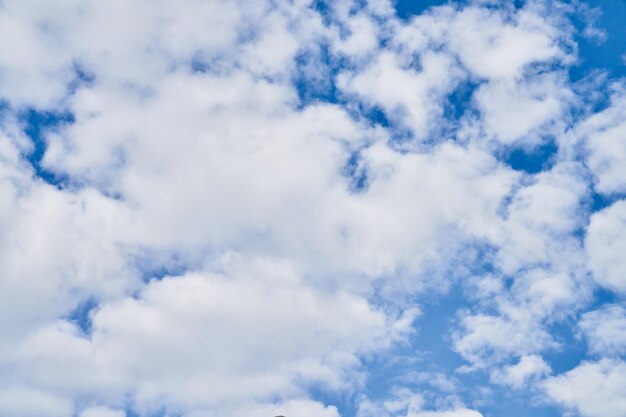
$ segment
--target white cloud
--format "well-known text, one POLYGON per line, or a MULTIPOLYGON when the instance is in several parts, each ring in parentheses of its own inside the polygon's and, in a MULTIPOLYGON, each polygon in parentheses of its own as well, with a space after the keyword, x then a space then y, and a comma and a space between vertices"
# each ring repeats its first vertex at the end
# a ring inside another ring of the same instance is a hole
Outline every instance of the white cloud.
POLYGON ((125 243, 118 233, 124 228, 124 211, 118 203, 88 189, 76 193, 61 191, 37 181, 29 183, 29 172, 20 172, 16 182, 5 178, 0 184, 0 188, 6 197, 3 202, 4 215, 0 221, 2 231, 0 258, 3 301, 0 305, 0 325, 6 344, 0 345, 0 351, 5 349, 12 350, 10 343, 27 334, 35 327, 49 321, 69 314, 81 301, 92 297, 105 299, 122 295, 137 286, 137 276, 127 263, 132 251, 125 253, 119 248, 125 243))
POLYGON ((603 308, 585 313, 582 317, 579 323, 580 330, 585 334, 588 340, 590 351, 597 355, 605 356, 620 355, 626 352, 626 309, 621 305, 609 305, 603 308))
POLYGON ((514 388, 521 388, 531 380, 536 379, 551 373, 551 368, 540 356, 535 355, 522 356, 517 364, 508 366, 494 372, 491 376, 492 381, 502 384, 508 385, 514 388))
POLYGON ((626 393, 623 388, 626 384, 626 363, 616 360, 604 359, 597 362, 584 362, 572 370, 562 375, 548 379, 543 384, 546 393, 552 400, 568 408, 575 410, 583 417, 622 417, 626 407, 626 393))
POLYGON ((529 65, 542 62, 563 60, 567 58, 560 45, 564 33, 556 22, 550 21, 549 14, 536 7, 529 5, 518 11, 485 8, 473 6, 462 8, 456 8, 452 6, 444 6, 431 9, 430 11, 413 19, 401 38, 416 45, 421 45, 424 38, 429 39, 435 45, 445 45, 450 52, 457 56, 465 68, 477 78, 492 80, 516 79, 521 77, 525 68, 529 65))
POLYGON ((593 215, 590 222, 585 242, 585 246, 589 255, 589 263, 595 280, 604 287, 621 292, 626 291, 626 259, 623 255, 623 249, 626 244, 626 201, 618 201, 607 208, 593 215))
MULTIPOLYGON (((500 11, 491 11, 485 8, 470 7, 463 10, 455 16, 451 27, 446 28, 451 50, 457 54, 465 67, 478 77, 489 79, 518 79, 526 66, 535 63, 566 58, 559 44, 564 33, 547 18, 542 16, 541 6, 535 9, 532 4, 514 14, 500 11)), ((443 13, 451 13, 447 9, 443 13)))
POLYGON ((517 310, 515 316, 493 316, 480 314, 464 316, 462 320, 463 333, 457 334, 455 342, 455 349, 465 358, 475 365, 480 366, 500 361, 511 356, 532 354, 554 345, 548 332, 542 328, 540 321, 535 319, 529 312, 517 310))
MULTIPOLYGON (((536 129, 557 123, 573 98, 558 72, 543 74, 523 73, 531 64, 565 62, 569 59, 564 43, 567 37, 557 20, 552 21, 540 6, 529 6, 517 12, 506 10, 491 11, 478 7, 454 8, 450 5, 434 8, 410 21, 408 25, 392 24, 385 27, 386 32, 391 32, 391 49, 378 54, 368 63, 359 65, 357 70, 344 71, 338 78, 339 85, 344 91, 357 94, 368 105, 382 107, 389 117, 406 125, 418 139, 430 139, 436 124, 446 124, 440 118, 447 95, 461 82, 471 78, 486 80, 473 97, 484 118, 484 128, 498 140, 505 144, 521 141, 527 145, 536 145, 539 140, 536 129)), ((363 20, 360 16, 347 19, 348 27, 358 24, 363 20)), ((362 31, 363 36, 371 31, 362 31)), ((368 47, 361 50, 372 50, 368 47)))
MULTIPOLYGON (((290 399, 303 397, 308 383, 321 383, 339 389, 357 381, 360 355, 386 348, 409 329, 414 308, 399 320, 394 312, 373 309, 365 297, 372 293, 371 280, 402 275, 388 284, 397 294, 443 283, 422 281, 419 274, 447 267, 436 251, 456 238, 480 234, 516 177, 485 152, 446 144, 430 154, 398 153, 385 144, 386 134, 352 118, 339 105, 317 104, 299 110, 297 95, 288 78, 292 58, 320 18, 298 6, 267 11, 262 5, 249 9, 210 2, 189 16, 165 2, 142 17, 144 3, 61 5, 35 11, 30 4, 11 4, 10 16, 31 32, 33 44, 50 36, 36 25, 42 19, 49 22, 59 40, 52 48, 33 52, 58 55, 35 68, 40 72, 62 71, 63 80, 16 71, 23 63, 5 54, 11 75, 32 86, 44 84, 54 90, 2 90, 11 103, 46 106, 62 99, 76 121, 47 136, 48 148, 42 164, 48 170, 68 176, 80 189, 57 189, 32 179, 27 166, 19 165, 15 146, 5 151, 25 189, 4 183, 9 203, 3 220, 8 231, 3 252, 3 292, 15 301, 3 303, 3 330, 16 333, 3 344, 7 362, 37 387, 73 399, 85 394, 112 406, 132 391, 137 407, 148 409, 158 402, 187 411, 225 409, 239 402, 251 408, 274 397, 290 399), (186 275, 143 286, 134 260, 143 253, 177 253, 193 268, 212 270, 222 254, 235 251, 244 259, 266 256, 285 259, 297 280, 277 283, 268 272, 249 273, 257 278, 186 275), (368 175, 367 193, 353 194, 342 171, 353 150, 367 145, 358 164, 368 175), (91 313, 92 329, 88 338, 62 319, 89 297, 100 305, 91 313), (73 77, 72 63, 78 63, 95 78, 64 99, 67 79, 73 77), (217 72, 191 73, 191 60, 218 61, 217 72), (247 42, 237 44, 241 26, 255 21, 247 42), (119 29, 110 37, 99 36, 114 19, 119 29), (189 28, 212 27, 210 39, 189 28), (214 301, 214 310, 207 310, 205 296, 214 301), (426 205, 420 195, 430 195, 426 205), (274 291, 285 284, 284 293, 274 291)), ((448 57, 433 55, 423 60, 428 75, 416 89, 437 89, 448 57)), ((419 112, 410 96, 408 110, 419 112)), ((426 126, 417 112, 411 117, 426 126)), ((425 95, 417 105, 428 103, 425 95)))
MULTIPOLYGON (((578 313, 592 293, 585 255, 597 281, 613 290, 624 290, 619 237, 624 224, 622 202, 592 216, 584 249, 578 234, 586 227, 590 172, 600 193, 621 191, 621 93, 616 89, 611 107, 571 130, 570 137, 586 137, 587 165, 559 152, 551 169, 533 176, 514 171, 500 161, 502 146, 534 147, 547 135, 561 135, 575 98, 561 71, 570 60, 567 45, 570 29, 535 1, 516 11, 510 8, 443 6, 406 22, 397 19, 388 0, 334 2, 329 23, 306 1, 60 1, 0 1, 0 251, 0 369, 11 371, 0 376, 0 414, 14 416, 123 417, 127 405, 146 413, 164 408, 190 417, 285 415, 339 417, 337 408, 312 399, 308 389, 359 392, 368 377, 363 361, 406 341, 422 300, 463 278, 480 289, 467 295, 475 304, 461 315, 452 346, 475 368, 500 366, 495 380, 518 388, 550 371, 538 353, 558 345, 546 325, 578 313), (68 179, 65 185, 47 185, 26 159, 33 147, 17 120, 26 108, 72 113, 74 121, 47 132, 41 168, 68 179), (450 93, 462 83, 479 83, 461 120, 445 120, 450 93), (300 97, 299 75, 320 82, 318 93, 336 82, 336 104, 300 97), (70 321, 73 310, 91 300, 90 331, 70 321), (392 127, 379 126, 365 114, 374 107, 384 111, 392 127), (307 68, 297 68, 300 55, 311 56, 307 68), (489 272, 477 270, 477 257, 489 264, 489 272)), ((381 403, 361 401, 361 416, 479 417, 455 396, 456 384, 441 373, 420 370, 447 397, 427 408, 428 393, 401 388, 381 403)), ((606 334, 622 325, 616 309, 585 314, 580 324, 595 354, 616 354, 624 343, 606 334)), ((573 371, 561 377, 565 382, 578 378, 573 371)))
POLYGON ((466 409, 454 409, 456 410, 444 411, 425 411, 419 412, 415 414, 410 414, 406 417, 482 417, 483 415, 479 412, 474 410, 466 409))
POLYGON ((157 404, 182 411, 207 408, 227 409, 254 399, 288 398, 302 394, 308 384, 318 382, 338 391, 352 383, 349 372, 359 365, 359 354, 377 351, 400 339, 409 331, 412 317, 402 317, 395 320, 372 308, 364 299, 345 293, 328 293, 309 288, 289 266, 263 261, 223 276, 194 274, 151 282, 137 297, 104 304, 92 315, 93 328, 89 339, 85 339, 67 322, 40 330, 23 343, 20 356, 25 378, 49 390, 71 394, 80 392, 119 401, 132 388, 139 409, 149 409, 157 404))
POLYGON ((591 297, 592 289, 585 268, 585 254, 578 239, 572 235, 585 224, 585 212, 581 204, 588 191, 578 164, 560 163, 549 170, 536 175, 525 185, 514 190, 504 209, 505 213, 495 223, 490 237, 497 250, 494 260, 501 276, 491 274, 477 281, 475 295, 482 302, 461 314, 461 329, 455 332, 454 345, 457 352, 470 362, 470 368, 480 368, 508 361, 512 358, 536 354, 559 345, 546 325, 565 316, 585 305, 591 297))
POLYGON ((300 112, 293 109, 293 92, 281 85, 255 80, 243 74, 228 76, 174 74, 159 87, 159 94, 146 98, 125 99, 123 92, 96 87, 79 92, 71 101, 78 122, 50 138, 50 147, 43 162, 45 166, 71 175, 108 192, 121 194, 128 202, 136 219, 124 233, 139 243, 167 247, 212 247, 235 246, 239 250, 260 250, 280 256, 290 256, 312 268, 377 276, 401 269, 419 271, 423 263, 437 256, 429 239, 445 228, 444 241, 454 232, 455 225, 472 235, 484 233, 516 175, 498 165, 495 159, 484 151, 445 144, 430 154, 402 154, 389 149, 380 133, 350 119, 345 111, 333 105, 313 105, 300 112), (358 168, 367 175, 368 193, 355 195, 341 173, 354 147, 373 142, 361 152, 358 168), (417 197, 425 193, 431 196, 427 202, 417 197), (447 210, 438 210, 446 200, 447 210), (158 125, 148 121, 156 116, 158 125))
POLYGON ((346 23, 350 33, 347 37, 342 38, 340 34, 335 34, 336 38, 333 43, 338 52, 346 55, 357 60, 375 51, 378 46, 378 27, 370 18, 363 14, 359 14, 348 19, 346 23))
POLYGON ((458 73, 455 69, 453 61, 446 54, 434 53, 425 53, 420 58, 420 70, 417 71, 410 67, 410 63, 403 62, 406 58, 401 58, 390 52, 383 52, 364 70, 352 75, 345 72, 338 77, 338 86, 347 92, 356 94, 361 97, 365 103, 371 106, 379 105, 393 119, 397 120, 410 127, 413 133, 420 139, 425 139, 430 131, 431 121, 440 115, 443 96, 451 90, 458 73))
POLYGON ((546 125, 557 122, 561 123, 562 113, 568 106, 567 102, 571 99, 571 94, 562 79, 552 75, 545 77, 534 77, 529 80, 512 80, 490 82, 479 87, 474 97, 484 119, 484 124, 488 134, 505 144, 520 142, 526 145, 535 145, 541 142, 541 135, 546 136, 555 127, 546 125))
MULTIPOLYGON (((456 404, 451 407, 439 405, 438 410, 426 409, 425 405, 426 399, 419 393, 406 388, 398 388, 393 391, 393 395, 388 399, 381 401, 373 401, 366 397, 360 399, 357 415, 359 417, 462 417, 483 417, 480 412, 463 407, 462 404, 456 404)), ((459 403, 458 399, 454 398, 448 398, 442 400, 454 403, 459 403)))
POLYGON ((530 179, 530 183, 514 191, 510 203, 505 209, 506 221, 501 229, 499 257, 503 271, 510 274, 534 264, 547 264, 552 263, 566 268, 580 263, 578 242, 570 236, 576 229, 583 226, 585 221, 585 211, 581 204, 588 192, 587 184, 583 176, 583 172, 578 164, 562 163, 554 166, 550 171, 542 172, 530 179))
POLYGON ((11 387, 4 387, 0 388, 0 414, 8 416, 21 417, 70 417, 73 413, 73 405, 70 399, 60 397, 48 394, 48 393, 21 386, 15 385, 11 387))
MULTIPOLYGON (((318 402, 307 400, 292 400, 284 403, 255 406, 235 415, 238 417, 262 417, 279 415, 309 417, 340 417, 336 407, 330 406, 325 406, 318 402)), ((202 417, 203 413, 190 413, 188 417, 202 417)), ((213 415, 209 413, 208 415, 213 415)))
POLYGON ((118 410, 102 407, 89 407, 80 413, 79 417, 125 417, 126 413, 122 410, 118 410))
POLYGON ((298 40, 303 41, 310 35, 322 31, 319 15, 307 10, 303 1, 273 7, 267 2, 244 1, 227 3, 215 1, 203 2, 187 0, 183 3, 167 1, 154 5, 150 1, 136 0, 125 2, 85 2, 49 1, 43 6, 34 1, 3 2, 0 17, 3 22, 0 49, 2 57, 0 63, 3 95, 18 105, 57 106, 66 94, 66 88, 75 76, 75 66, 79 65, 95 76, 98 81, 111 87, 118 83, 148 91, 174 67, 189 65, 193 59, 222 62, 222 69, 232 68, 235 63, 258 75, 277 76, 290 70, 290 59, 299 47, 293 32, 297 28, 298 40), (113 22, 116 30, 110 30, 113 22))
POLYGON ((626 162, 626 113, 626 93, 623 85, 616 84, 611 98, 611 102, 608 108, 590 117, 576 129, 576 135, 585 141, 585 146, 588 151, 587 162, 596 180, 596 189, 603 194, 622 193, 626 192, 626 174, 623 167, 626 162))

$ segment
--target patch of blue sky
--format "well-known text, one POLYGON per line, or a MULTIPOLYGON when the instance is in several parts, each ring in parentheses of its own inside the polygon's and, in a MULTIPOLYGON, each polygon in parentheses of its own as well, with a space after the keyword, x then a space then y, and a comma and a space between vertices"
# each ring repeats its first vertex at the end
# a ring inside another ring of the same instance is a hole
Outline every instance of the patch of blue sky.
POLYGON ((422 13, 432 7, 444 5, 449 3, 449 0, 397 0, 395 3, 395 7, 396 13, 400 18, 405 19, 409 19, 414 16, 422 13))
MULTIPOLYGON (((452 332, 458 324, 458 312, 473 305, 468 301, 466 292, 457 287, 449 295, 434 300, 423 305, 424 314, 419 319, 417 326, 418 331, 412 344, 412 348, 423 353, 422 359, 412 368, 430 372, 440 372, 457 382, 457 395, 467 403, 487 417, 499 417, 504 415, 512 417, 525 417, 529 416, 552 417, 562 416, 558 408, 544 403, 534 398, 535 394, 523 388, 517 390, 491 383, 489 375, 485 371, 457 372, 466 363, 451 347, 452 332)), ((545 359, 557 373, 573 369, 586 355, 586 343, 576 335, 574 320, 567 320, 561 323, 554 324, 550 330, 552 334, 556 334, 561 347, 546 352, 545 359)), ((417 392, 429 388, 424 386, 417 386, 417 392)), ((396 369, 388 375, 397 375, 396 369)))
POLYGON ((330 11, 331 11, 329 0, 314 0, 310 6, 319 13, 323 20, 326 26, 331 22, 332 18, 330 11))
MULTIPOLYGON (((457 372, 466 363, 452 348, 452 331, 458 327, 459 312, 472 307, 470 291, 462 286, 455 286, 448 294, 434 297, 422 304, 423 315, 416 322, 416 332, 409 345, 404 348, 402 352, 394 352, 393 357, 408 357, 412 355, 415 360, 397 364, 381 364, 372 362, 368 364, 371 379, 369 385, 370 395, 387 395, 394 386, 393 377, 398 375, 407 374, 412 370, 441 373, 456 381, 458 390, 454 393, 486 417, 499 417, 503 415, 514 417, 526 417, 530 415, 542 417, 556 417, 562 415, 558 407, 546 404, 539 398, 535 398, 536 393, 523 389, 513 390, 509 387, 492 384, 487 373, 482 371, 457 372)), ((554 335, 560 347, 545 351, 544 357, 556 374, 571 370, 587 357, 587 345, 577 332, 575 317, 570 317, 562 321, 558 321, 548 326, 550 334, 554 335)), ((599 290, 594 303, 600 306, 614 301, 615 293, 599 290)), ((408 388, 412 387, 418 392, 427 392, 427 383, 404 385, 408 388)))
MULTIPOLYGON (((468 299, 463 283, 457 283, 446 293, 433 291, 430 296, 424 299, 420 298, 420 307, 423 312, 414 322, 414 332, 405 343, 398 344, 391 351, 365 358, 362 365, 367 374, 363 389, 358 392, 338 392, 321 387, 310 387, 309 392, 313 399, 336 406, 343 417, 353 417, 358 415, 358 401, 362 395, 373 401, 381 402, 391 398, 397 388, 405 388, 424 395, 427 407, 434 406, 435 399, 452 394, 458 395, 468 401, 481 397, 480 388, 488 385, 488 377, 482 372, 460 373, 456 371, 466 363, 460 355, 453 350, 453 330, 457 328, 459 319, 459 312, 470 307, 472 302, 468 299), (441 388, 431 379, 431 375, 444 375, 449 381, 456 381, 456 392, 451 392, 441 388)), ((544 415, 552 417, 553 413, 544 415)))
POLYGON ((353 152, 344 167, 343 174, 348 181, 348 187, 351 192, 358 193, 367 191, 368 183, 368 176, 367 169, 362 166, 360 150, 353 152))
POLYGON ((470 304, 464 290, 458 285, 454 285, 447 294, 435 294, 423 301, 421 305, 423 314, 417 319, 415 325, 416 333, 412 339, 410 351, 418 355, 425 370, 432 372, 441 372, 449 374, 465 364, 461 356, 452 349, 452 332, 458 323, 459 312, 468 308, 470 304))
POLYGON ((197 73, 203 73, 209 71, 210 67, 210 66, 206 61, 199 57, 194 57, 192 60, 191 64, 191 68, 192 72, 197 73))
POLYGON ((81 302, 68 316, 68 320, 78 326, 81 331, 84 335, 90 335, 92 327, 91 317, 91 313, 98 305, 97 301, 93 298, 89 298, 81 302))
POLYGON ((312 400, 321 402, 323 404, 336 407, 341 417, 352 417, 357 415, 359 398, 357 393, 350 391, 330 389, 327 387, 317 385, 307 386, 307 392, 312 400))
MULTIPOLYGON (((136 412, 131 406, 127 406, 124 411, 125 411, 125 413, 126 417, 141 417, 141 415, 136 412)), ((156 417, 156 415, 154 416, 156 417)))
POLYGON ((546 351, 543 356, 545 361, 550 365, 555 374, 559 374, 571 370, 587 357, 587 348, 586 341, 579 335, 576 324, 579 317, 572 316, 560 321, 553 323, 548 326, 550 333, 558 344, 556 348, 546 351))
POLYGON ((377 106, 373 106, 367 107, 361 104, 360 107, 359 114, 366 119, 370 121, 373 125, 377 125, 386 128, 398 128, 387 115, 384 110, 377 106))
POLYGON ((193 261, 189 259, 184 259, 180 254, 175 251, 153 251, 139 250, 133 255, 132 263, 140 275, 143 282, 149 282, 155 280, 160 280, 168 276, 178 276, 182 275, 192 267, 193 261))
POLYGON ((481 412, 484 417, 555 417, 563 417, 563 412, 557 407, 547 404, 533 394, 518 390, 513 390, 509 387, 496 386, 490 385, 490 390, 488 396, 484 392, 476 392, 478 394, 474 400, 475 408, 481 412))
POLYGON ((604 37, 590 36, 584 30, 589 18, 595 16, 573 15, 572 22, 576 28, 575 40, 578 45, 579 62, 570 68, 570 76, 572 81, 577 81, 587 76, 592 72, 597 70, 605 72, 612 78, 626 77, 626 26, 623 21, 626 14, 626 0, 586 0, 582 3, 596 10, 595 17, 595 27, 604 33, 604 37))
POLYGON ((622 199, 626 199, 626 193, 620 193, 604 194, 596 192, 591 193, 591 211, 596 212, 600 211, 610 206, 614 203, 622 199))
POLYGON ((558 149, 556 142, 552 139, 547 139, 540 145, 529 149, 515 146, 503 149, 501 160, 515 170, 533 174, 550 169, 553 165, 558 149))
POLYGON ((451 349, 452 330, 458 318, 458 308, 465 303, 456 304, 447 297, 435 306, 425 307, 425 314, 417 320, 416 332, 408 344, 395 350, 391 354, 366 362, 369 377, 364 392, 372 401, 381 402, 391 398, 397 389, 406 389, 422 396, 425 401, 424 408, 434 408, 436 401, 453 394, 469 404, 475 398, 481 396, 480 389, 489 384, 486 375, 481 372, 460 373, 456 371, 466 364, 459 354, 451 349), (451 387, 441 386, 441 375, 451 387))
POLYGON ((300 108, 317 102, 336 103, 340 102, 339 92, 336 86, 335 80, 338 73, 341 69, 345 67, 345 62, 338 57, 332 55, 328 44, 322 43, 317 48, 301 51, 298 55, 295 60, 296 67, 294 73, 293 80, 300 102, 300 108))
POLYGON ((383 401, 393 395, 394 390, 400 387, 419 393, 426 394, 425 399, 431 401, 436 398, 454 393, 468 400, 480 395, 473 390, 488 384, 483 373, 458 373, 457 370, 466 364, 462 357, 453 350, 453 332, 458 326, 459 312, 469 308, 471 304, 462 285, 455 285, 446 293, 433 292, 429 297, 422 300, 420 306, 422 313, 414 322, 414 332, 406 343, 399 345, 390 353, 370 358, 365 361, 365 367, 368 371, 368 377, 364 393, 372 400, 383 401), (456 381, 456 392, 449 392, 441 389, 431 377, 437 374, 444 375, 449 381, 456 381))
POLYGON ((9 105, 6 100, 4 100, 0 99, 0 124, 5 116, 5 115, 9 108, 9 105))
MULTIPOLYGON (((455 1, 447 0, 396 0, 394 5, 395 5, 396 14, 402 19, 407 20, 414 16, 422 13, 433 7, 448 5, 452 5, 456 6, 468 4, 469 0, 459 0, 455 1)), ((522 7, 525 2, 524 0, 514 0, 511 2, 506 2, 508 4, 518 8, 522 7)), ((498 3, 492 5, 486 4, 482 6, 486 7, 498 7, 506 3, 502 1, 499 5, 498 3)))
POLYGON ((612 291, 601 287, 597 287, 594 292, 594 300, 587 310, 594 310, 608 304, 613 304, 624 300, 624 297, 619 295, 612 291))
POLYGON ((455 123, 465 116, 469 113, 476 113, 477 111, 471 100, 480 84, 474 81, 469 80, 459 84, 449 96, 448 95, 447 101, 444 107, 444 117, 446 121, 455 123))
POLYGON ((47 170, 42 166, 42 162, 47 146, 47 142, 46 135, 60 128, 64 125, 70 124, 74 122, 74 117, 71 113, 63 111, 44 111, 31 108, 19 112, 18 118, 23 127, 24 132, 32 142, 33 147, 31 151, 23 156, 31 165, 34 171, 35 175, 47 183, 56 187, 61 188, 66 184, 67 180, 63 175, 47 170))

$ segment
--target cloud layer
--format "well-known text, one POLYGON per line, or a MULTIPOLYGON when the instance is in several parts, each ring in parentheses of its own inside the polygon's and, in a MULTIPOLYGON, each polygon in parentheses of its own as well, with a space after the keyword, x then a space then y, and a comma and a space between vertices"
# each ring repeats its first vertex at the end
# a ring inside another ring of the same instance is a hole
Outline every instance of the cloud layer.
POLYGON ((389 0, 319 2, 303 1, 26 1, 0 0, 0 334, 0 414, 14 417, 253 416, 350 417, 476 417, 496 415, 506 404, 497 397, 511 391, 522 401, 559 416, 565 410, 584 417, 619 417, 626 402, 626 261, 626 175, 626 83, 596 70, 575 81, 571 72, 585 57, 577 50, 584 36, 603 33, 592 24, 597 12, 583 5, 553 1, 503 2, 478 0, 432 7, 403 20, 389 0))

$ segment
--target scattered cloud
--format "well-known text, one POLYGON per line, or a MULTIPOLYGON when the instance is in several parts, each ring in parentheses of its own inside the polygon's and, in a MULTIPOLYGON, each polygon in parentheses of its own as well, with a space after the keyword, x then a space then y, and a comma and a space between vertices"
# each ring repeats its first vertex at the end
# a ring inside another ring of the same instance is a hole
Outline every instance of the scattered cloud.
POLYGON ((608 359, 603 359, 598 362, 585 362, 563 375, 551 378, 545 381, 544 388, 550 398, 576 411, 585 417, 617 417, 622 415, 626 402, 626 398, 623 387, 626 382, 625 363, 621 361, 608 359))
POLYGON ((607 305, 601 309, 588 312, 583 315, 579 325, 580 329, 589 341, 589 347, 591 351, 597 355, 606 356, 616 356, 623 355, 626 350, 626 309, 621 305, 607 305))
POLYGON ((424 7, 403 20, 395 11, 402 1, 147 1, 0 1, 0 334, 0 415, 20 417, 242 416, 365 417, 479 417, 492 414, 499 394, 511 388, 525 401, 540 392, 556 416, 565 409, 587 417, 618 417, 624 408, 625 365, 626 219, 626 99, 624 82, 593 66, 584 42, 614 37, 591 8, 554 1, 473 1, 424 7), (574 80, 573 70, 586 74, 574 80))

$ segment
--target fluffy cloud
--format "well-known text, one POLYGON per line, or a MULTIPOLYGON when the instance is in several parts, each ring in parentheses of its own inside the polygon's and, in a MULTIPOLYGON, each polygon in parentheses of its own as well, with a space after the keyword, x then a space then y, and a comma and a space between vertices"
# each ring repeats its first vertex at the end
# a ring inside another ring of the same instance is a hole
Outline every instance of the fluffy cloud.
POLYGON ((601 309, 585 313, 579 323, 580 330, 585 334, 589 341, 590 350, 597 355, 607 356, 620 355, 626 352, 626 309, 621 305, 610 305, 601 309))
POLYGON ((626 395, 623 388, 626 383, 626 363, 616 360, 604 359, 598 362, 585 362, 563 375, 549 379, 542 385, 551 399, 577 411, 581 415, 585 417, 618 417, 622 415, 626 405, 626 395))
POLYGON ((596 187, 598 191, 605 194, 620 193, 626 192, 626 175, 622 168, 626 160, 626 125, 624 121, 626 114, 626 95, 623 84, 614 84, 610 106, 603 111, 592 116, 580 126, 577 133, 584 142, 588 151, 588 163, 596 180, 596 187))
POLYGON ((58 317, 68 315, 81 301, 92 297, 105 299, 119 296, 136 287, 136 275, 126 261, 132 254, 132 247, 127 253, 119 249, 124 243, 117 233, 124 227, 124 211, 118 203, 88 189, 77 192, 64 192, 37 181, 31 181, 31 172, 22 164, 17 164, 0 182, 0 191, 3 195, 1 228, 2 228, 0 259, 2 263, 0 280, 4 297, 0 307, 1 314, 0 325, 6 344, 2 344, 0 351, 11 350, 11 343, 25 335, 35 327, 58 317))
POLYGON ((484 119, 484 124, 487 134, 506 144, 511 144, 517 141, 532 146, 538 144, 555 126, 547 126, 556 121, 562 123, 561 119, 562 111, 568 107, 567 100, 571 97, 563 80, 553 75, 548 77, 532 77, 528 80, 497 80, 479 87, 474 97, 484 119))
POLYGON ((595 279, 602 286, 622 292, 626 291, 626 261, 622 255, 622 249, 625 245, 626 219, 626 201, 619 201, 592 216, 589 226, 585 244, 590 257, 589 263, 595 279))
POLYGON ((383 312, 373 310, 366 300, 344 293, 323 293, 307 287, 296 273, 283 265, 260 261, 248 267, 231 266, 237 270, 223 276, 194 274, 151 282, 138 296, 103 305, 91 314, 92 330, 87 339, 71 324, 63 322, 41 329, 25 341, 19 358, 30 381, 61 394, 81 393, 86 396, 105 396, 113 405, 122 400, 124 392, 134 391, 138 409, 147 410, 165 406, 169 409, 188 412, 198 409, 232 409, 234 405, 250 401, 301 395, 308 384, 319 383, 342 390, 351 377, 345 372, 359 366, 358 354, 373 352, 402 337, 409 329, 413 318, 408 314, 390 323, 383 312), (81 363, 80 372, 68 372, 63 369, 74 369, 73 364, 81 363))
MULTIPOLYGON (((542 4, 535 3, 520 11, 513 13, 470 7, 455 15, 451 28, 446 28, 451 50, 458 54, 461 61, 472 73, 479 77, 489 79, 512 79, 520 77, 526 66, 531 64, 566 58, 560 45, 566 32, 560 31, 550 19, 542 16, 542 4)), ((449 14, 452 9, 439 9, 437 13, 449 14)), ((441 26, 443 20, 436 21, 441 26)))
POLYGON ((66 417, 72 415, 73 406, 72 401, 66 398, 55 396, 45 392, 21 386, 14 386, 0 389, 0 412, 5 415, 9 415, 19 417, 33 417, 37 416, 52 417, 66 417))
MULTIPOLYGON (((391 119, 399 121, 410 128, 412 134, 419 139, 431 139, 437 132, 434 126, 447 124, 441 117, 447 96, 461 83, 469 80, 482 82, 473 99, 484 120, 482 127, 488 135, 505 144, 519 141, 532 146, 542 139, 533 130, 555 124, 568 107, 567 102, 573 98, 560 73, 539 74, 526 71, 534 65, 565 62, 571 59, 566 51, 568 34, 557 21, 545 17, 546 13, 538 4, 517 12, 503 11, 494 12, 480 7, 455 8, 451 6, 439 7, 412 19, 408 25, 389 25, 383 27, 393 49, 374 55, 368 62, 359 64, 357 71, 345 71, 338 78, 338 87, 349 93, 355 93, 369 106, 380 106, 391 119)), ((363 22, 360 17, 347 20, 348 25, 363 22)), ((343 47, 343 51, 349 56, 355 55, 343 47)), ((363 31, 363 36, 372 30, 363 31)))
POLYGON ((497 274, 487 274, 476 281, 475 295, 481 302, 473 310, 466 310, 461 315, 461 328, 454 335, 455 349, 474 366, 480 368, 525 355, 534 355, 559 345, 547 328, 550 322, 574 311, 587 302, 591 296, 592 286, 586 274, 583 249, 579 239, 574 234, 577 229, 583 227, 585 219, 585 210, 581 204, 587 193, 587 186, 576 164, 562 163, 556 165, 550 170, 536 175, 529 184, 514 191, 507 203, 504 214, 493 230, 492 240, 498 249, 494 257, 497 274))
POLYGON ((339 417, 341 411, 323 398, 329 392, 359 400, 359 417, 481 417, 461 396, 462 372, 455 378, 410 358, 414 378, 392 378, 392 394, 377 393, 378 401, 365 398, 371 363, 387 360, 394 366, 398 349, 419 350, 424 338, 412 330, 425 304, 453 288, 461 293, 464 305, 439 333, 467 365, 460 370, 483 370, 493 383, 518 388, 542 386, 552 400, 590 416, 612 416, 622 405, 623 362, 601 358, 554 377, 542 353, 564 345, 550 327, 577 317, 592 355, 617 357, 624 352, 622 301, 585 313, 597 282, 620 298, 625 288, 626 267, 621 256, 626 215, 624 200, 591 215, 588 202, 595 191, 612 202, 623 192, 623 90, 615 83, 607 109, 597 113, 579 108, 581 88, 568 82, 568 67, 575 58, 568 6, 531 1, 519 7, 480 1, 431 8, 408 20, 398 19, 390 1, 286 2, 260 1, 32 1, 0 1, 0 333, 0 415, 113 417, 131 414, 175 413, 188 417, 287 415, 339 417), (535 174, 513 169, 506 156, 518 148, 530 153, 548 140, 559 146, 549 168, 535 174), (593 398, 583 384, 595 380, 604 389, 593 398), (411 386, 424 382, 426 374, 437 394, 411 386), (453 96, 464 91, 469 95, 458 104, 453 96))
MULTIPOLYGON (((395 417, 483 417, 480 412, 466 408, 458 404, 451 406, 443 407, 439 410, 429 410, 424 407, 425 400, 422 395, 411 391, 405 388, 394 390, 393 396, 381 402, 373 401, 367 398, 361 398, 357 415, 360 417, 372 417, 376 416, 395 417)), ((458 402, 454 397, 451 402, 458 402)))
POLYGON ((42 5, 34 1, 2 3, 2 52, 3 96, 18 105, 53 106, 61 103, 69 83, 77 77, 77 69, 112 87, 121 82, 127 87, 147 91, 174 67, 188 65, 194 60, 206 64, 215 62, 225 70, 237 63, 257 75, 279 75, 289 71, 290 60, 298 48, 296 39, 305 40, 307 36, 322 32, 318 15, 308 10, 304 1, 272 7, 269 2, 242 1, 234 3, 186 1, 183 5, 168 0, 152 7, 149 1, 137 0, 130 2, 117 2, 104 5, 98 2, 54 1, 42 5), (297 29, 302 36, 296 37, 288 28, 297 29), (111 22, 115 22, 115 30, 111 30, 111 22), (210 32, 195 28, 211 28, 210 32))
POLYGON ((426 138, 429 131, 430 121, 441 113, 441 101, 443 96, 450 91, 454 81, 455 75, 449 68, 454 68, 451 58, 444 54, 427 53, 420 57, 420 71, 417 72, 410 67, 410 63, 405 63, 393 53, 383 52, 363 71, 359 72, 351 77, 343 73, 338 79, 338 85, 345 91, 358 94, 369 106, 381 106, 388 115, 405 123, 418 138, 426 138))
POLYGON ((508 385, 514 388, 520 388, 530 380, 528 379, 535 379, 551 372, 550 366, 538 355, 529 355, 521 357, 518 363, 507 367, 492 374, 492 380, 498 383, 508 385))

